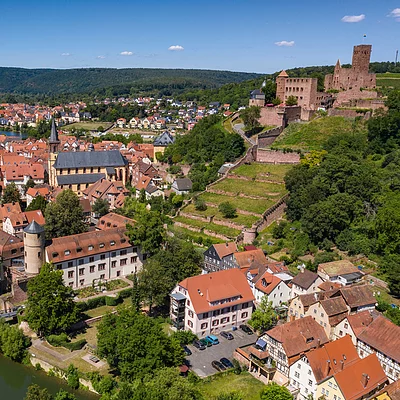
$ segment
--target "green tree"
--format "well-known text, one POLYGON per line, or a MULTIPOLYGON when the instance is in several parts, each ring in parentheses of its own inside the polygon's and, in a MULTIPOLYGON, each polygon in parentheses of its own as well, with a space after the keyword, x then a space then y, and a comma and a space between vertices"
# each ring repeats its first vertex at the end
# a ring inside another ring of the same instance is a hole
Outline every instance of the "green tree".
POLYGON ((14 326, 11 326, 5 323, 3 319, 0 322, 0 352, 5 356, 9 358, 14 361, 20 362, 24 359, 27 354, 26 350, 30 345, 30 339, 24 336, 22 330, 14 326))
POLYGON ((156 253, 164 243, 165 239, 164 218, 159 212, 149 211, 146 210, 136 216, 136 223, 133 225, 128 225, 127 233, 133 244, 141 246, 143 252, 150 254, 156 253))
POLYGON ((276 324, 277 320, 277 316, 272 305, 272 302, 268 301, 268 296, 264 295, 261 300, 259 307, 252 313, 252 316, 248 323, 251 326, 256 330, 262 333, 272 328, 276 324))
POLYGON ((246 129, 252 131, 259 126, 260 126, 259 120, 261 116, 260 109, 260 107, 254 106, 250 106, 241 112, 240 115, 245 125, 246 129))
POLYGON ((260 399, 263 400, 293 400, 293 397, 288 389, 275 383, 269 383, 262 391, 260 395, 260 399))
POLYGON ((286 105, 289 106, 294 106, 298 104, 298 101, 296 97, 292 95, 290 97, 289 95, 285 102, 286 105))
POLYGON ((239 392, 231 391, 233 392, 219 394, 219 395, 213 398, 216 400, 245 400, 239 392))
POLYGON ((138 282, 137 274, 135 273, 134 272, 133 278, 132 297, 132 306, 135 311, 138 312, 141 310, 142 295, 141 294, 138 282))
POLYGON ((38 195, 38 196, 34 198, 26 209, 26 211, 41 210, 43 215, 45 215, 45 213, 46 207, 48 203, 44 197, 40 195, 38 195))
POLYGON ((12 182, 4 188, 2 192, 2 202, 3 204, 16 202, 14 203, 21 203, 21 194, 14 182, 12 182))
POLYGON ((268 104, 273 103, 276 98, 276 84, 275 82, 271 80, 267 80, 266 82, 265 80, 265 84, 262 88, 262 91, 265 95, 265 103, 268 104))
POLYGON ((54 399, 55 400, 77 400, 75 395, 64 390, 65 389, 60 389, 57 393, 54 399))
POLYGON ((194 202, 195 208, 195 209, 199 211, 203 211, 207 210, 207 206, 205 201, 204 200, 200 198, 196 198, 194 202))
POLYGON ((87 231, 87 227, 82 207, 81 207, 78 196, 71 190, 65 190, 57 196, 56 201, 48 204, 46 208, 45 215, 46 224, 45 225, 46 237, 49 239, 78 234, 87 231))
POLYGON ((24 400, 52 400, 52 397, 45 388, 41 389, 38 385, 34 384, 33 384, 29 386, 25 397, 24 400))
POLYGON ((109 212, 109 204, 107 200, 99 198, 100 199, 97 199, 93 205, 92 210, 95 213, 100 217, 104 216, 105 215, 109 212))
POLYGON ((42 266, 39 274, 28 282, 28 296, 26 314, 26 319, 32 329, 40 335, 47 335, 59 332, 64 330, 77 321, 78 317, 78 312, 76 304, 74 300, 74 293, 72 288, 64 285, 62 271, 55 270, 52 264, 47 263, 42 266))
POLYGON ((67 372, 67 380, 68 386, 69 386, 73 389, 78 389, 80 384, 79 382, 79 378, 78 369, 72 364, 71 363, 68 367, 67 372))
POLYGON ((158 369, 165 367, 176 366, 181 364, 184 357, 182 349, 177 342, 173 340, 164 333, 160 324, 156 321, 140 313, 136 313, 132 308, 121 308, 118 314, 108 314, 104 316, 98 327, 98 354, 102 357, 106 357, 110 367, 116 370, 116 372, 121 374, 121 379, 132 382, 136 379, 151 375, 158 369))
POLYGON ((222 214, 225 218, 234 218, 237 216, 236 209, 230 202, 224 202, 219 205, 218 209, 222 214))

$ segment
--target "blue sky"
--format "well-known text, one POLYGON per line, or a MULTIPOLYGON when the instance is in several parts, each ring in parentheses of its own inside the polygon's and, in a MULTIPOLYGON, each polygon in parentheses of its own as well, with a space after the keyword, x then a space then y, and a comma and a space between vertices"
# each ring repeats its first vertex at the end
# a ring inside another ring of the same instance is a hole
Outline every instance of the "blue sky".
POLYGON ((213 69, 269 73, 286 68, 301 66, 334 64, 339 57, 343 63, 351 62, 352 45, 363 43, 373 44, 372 61, 394 60, 395 52, 400 46, 400 0, 348 0, 320 1, 308 0, 287 1, 255 0, 202 0, 198 1, 140 0, 50 0, 20 0, 1 3, 0 18, 1 40, 0 65, 33 68, 127 67, 190 68, 213 69))

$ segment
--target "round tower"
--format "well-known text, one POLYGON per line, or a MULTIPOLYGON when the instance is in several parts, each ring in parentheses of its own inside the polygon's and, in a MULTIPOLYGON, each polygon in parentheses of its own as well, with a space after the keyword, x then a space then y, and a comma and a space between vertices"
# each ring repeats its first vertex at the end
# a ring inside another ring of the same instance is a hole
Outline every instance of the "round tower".
POLYGON ((25 272, 31 274, 39 274, 40 269, 44 262, 45 241, 44 234, 44 228, 35 221, 33 220, 24 230, 24 238, 25 264, 25 272))

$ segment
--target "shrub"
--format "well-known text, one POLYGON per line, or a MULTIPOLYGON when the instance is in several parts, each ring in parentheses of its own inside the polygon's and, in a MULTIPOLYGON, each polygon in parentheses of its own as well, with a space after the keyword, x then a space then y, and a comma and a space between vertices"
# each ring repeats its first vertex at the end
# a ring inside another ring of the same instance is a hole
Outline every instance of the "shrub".
MULTIPOLYGON (((118 296, 120 299, 124 299, 132 296, 132 288, 128 288, 124 290, 123 290, 118 293, 118 296)), ((133 280, 133 275, 131 275, 132 279, 130 280, 133 280)))
POLYGON ((207 210, 207 206, 205 201, 203 199, 197 198, 196 197, 194 204, 195 205, 195 209, 199 211, 203 211, 207 210))
POLYGON ((116 297, 106 296, 105 300, 105 304, 108 306, 115 306, 119 304, 120 303, 120 299, 117 295, 116 297))
POLYGON ((81 340, 74 342, 67 342, 63 344, 63 346, 72 352, 73 351, 80 350, 85 346, 87 342, 85 339, 81 339, 81 340))
POLYGON ((218 209, 222 214, 225 218, 232 218, 236 217, 236 209, 231 203, 227 202, 224 202, 219 205, 218 209))
POLYGON ((94 299, 88 299, 86 303, 88 308, 86 309, 92 309, 105 305, 105 296, 101 296, 103 297, 92 298, 94 299))
POLYGON ((66 333, 62 333, 58 335, 50 335, 47 337, 47 341, 53 346, 58 347, 65 346, 63 345, 69 341, 68 337, 66 333))
POLYGON ((67 380, 68 386, 69 386, 74 389, 78 389, 79 387, 79 377, 77 368, 72 364, 70 364, 67 370, 67 380))

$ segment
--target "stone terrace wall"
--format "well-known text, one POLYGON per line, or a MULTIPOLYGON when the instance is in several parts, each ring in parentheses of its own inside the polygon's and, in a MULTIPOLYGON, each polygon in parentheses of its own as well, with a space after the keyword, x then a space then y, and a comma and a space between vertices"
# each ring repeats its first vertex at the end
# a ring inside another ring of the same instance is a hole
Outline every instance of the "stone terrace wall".
POLYGON ((264 148, 270 146, 281 133, 283 131, 283 127, 279 126, 278 126, 260 134, 257 137, 257 143, 260 148, 264 148))
POLYGON ((300 161, 300 155, 297 153, 291 153, 289 152, 285 153, 282 151, 262 149, 257 149, 257 153, 256 160, 258 162, 276 164, 298 164, 300 161))

